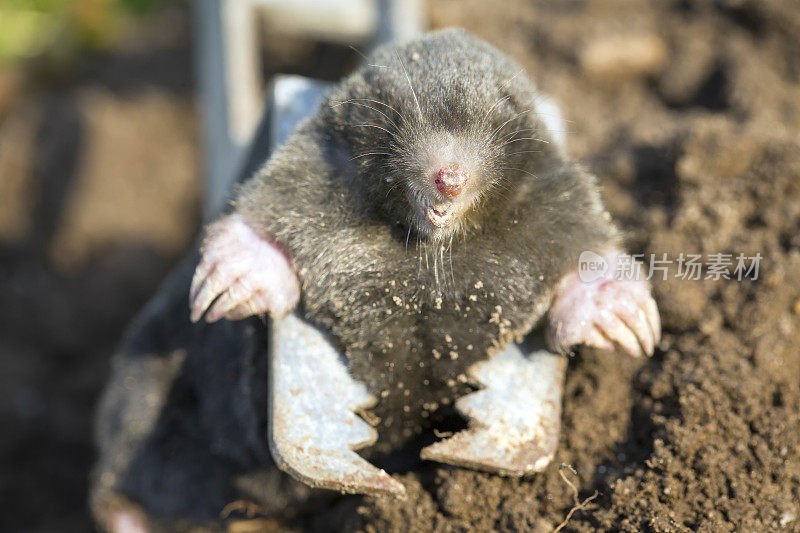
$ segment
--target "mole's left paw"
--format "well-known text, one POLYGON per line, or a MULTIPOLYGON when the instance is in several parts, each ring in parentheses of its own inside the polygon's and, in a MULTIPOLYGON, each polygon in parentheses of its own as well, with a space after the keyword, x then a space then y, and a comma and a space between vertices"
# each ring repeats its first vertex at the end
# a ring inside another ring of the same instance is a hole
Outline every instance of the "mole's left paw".
MULTIPOLYGON (((573 271, 562 279, 556 289, 555 297, 548 316, 548 338, 553 348, 566 353, 570 347, 581 344, 612 350, 620 347, 633 356, 652 355, 655 346, 659 343, 661 334, 660 318, 656 304, 651 295, 649 285, 640 275, 638 279, 612 279, 613 271, 595 280, 586 282, 581 280, 577 271, 573 271)), ((612 253, 604 258, 613 266, 619 254, 612 253)))

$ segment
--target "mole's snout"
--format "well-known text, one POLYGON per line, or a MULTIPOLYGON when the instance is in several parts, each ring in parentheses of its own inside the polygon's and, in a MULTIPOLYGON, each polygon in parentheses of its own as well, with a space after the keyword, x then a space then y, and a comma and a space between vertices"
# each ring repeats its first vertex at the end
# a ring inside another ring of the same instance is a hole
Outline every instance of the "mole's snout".
POLYGON ((454 165, 453 166, 442 168, 437 173, 434 181, 439 191, 448 196, 458 196, 462 191, 469 178, 469 174, 454 165))

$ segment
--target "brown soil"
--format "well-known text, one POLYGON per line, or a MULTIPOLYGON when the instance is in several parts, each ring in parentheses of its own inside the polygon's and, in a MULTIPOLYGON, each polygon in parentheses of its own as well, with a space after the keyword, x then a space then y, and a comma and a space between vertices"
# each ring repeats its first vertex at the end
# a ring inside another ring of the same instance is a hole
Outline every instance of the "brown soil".
POLYGON ((800 530, 800 136, 800 66, 792 50, 800 50, 800 12, 794 2, 721 2, 713 8, 699 2, 625 2, 509 3, 501 10, 482 2, 434 2, 433 18, 438 25, 461 25, 514 54, 560 104, 569 122, 571 151, 599 175, 608 207, 628 232, 631 251, 677 258, 679 253, 760 253, 764 256, 758 281, 654 281, 656 296, 662 310, 665 334, 660 350, 652 360, 637 361, 623 355, 584 350, 570 364, 565 396, 561 448, 550 469, 529 481, 506 480, 465 470, 438 468, 404 477, 413 494, 407 503, 369 502, 348 525, 375 530, 480 530, 549 531, 561 523, 574 503, 571 490, 558 473, 561 462, 573 466, 578 476, 564 470, 579 487, 581 500, 598 491, 599 497, 572 517, 566 530, 739 531, 800 530))
POLYGON ((198 222, 199 175, 188 27, 183 13, 163 13, 137 40, 110 56, 90 57, 73 77, 44 88, 32 78, 0 112, 0 502, 0 531, 92 531, 87 509, 88 471, 94 459, 92 432, 94 405, 108 373, 108 359, 124 327, 194 236, 198 222))
MULTIPOLYGON (((652 360, 635 360, 621 354, 582 349, 570 363, 564 399, 563 430, 558 456, 547 471, 523 481, 428 464, 400 476, 411 494, 406 502, 347 497, 336 500, 326 512, 297 521, 297 528, 379 531, 554 530, 574 505, 574 495, 562 474, 577 485, 580 501, 598 492, 598 497, 572 515, 565 531, 800 531, 800 123, 800 12, 795 1, 649 2, 503 2, 436 0, 430 2, 435 26, 461 25, 515 56, 561 106, 569 122, 569 150, 599 175, 608 208, 628 234, 629 249, 635 253, 763 255, 758 281, 656 279, 654 285, 664 324, 664 341, 652 360)), ((106 360, 123 326, 192 238, 197 225, 198 178, 190 55, 184 13, 163 16, 140 41, 109 57, 93 59, 67 86, 21 97, 0 119, 0 441, 0 500, 8 507, 0 516, 0 530, 87 530, 86 477, 91 461, 91 409, 107 372, 106 360)))

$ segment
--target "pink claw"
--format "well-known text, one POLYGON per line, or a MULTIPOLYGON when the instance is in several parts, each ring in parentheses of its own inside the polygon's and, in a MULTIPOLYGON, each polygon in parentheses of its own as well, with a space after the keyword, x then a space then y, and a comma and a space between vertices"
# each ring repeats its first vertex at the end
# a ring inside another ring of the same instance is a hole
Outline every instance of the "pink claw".
POLYGON ((555 298, 548 315, 548 336, 553 346, 560 351, 567 351, 570 347, 581 344, 607 349, 621 348, 633 356, 651 355, 660 341, 661 327, 657 306, 651 295, 648 282, 640 275, 632 279, 615 279, 613 266, 618 264, 619 252, 612 252, 602 257, 612 268, 603 275, 590 281, 582 281, 577 270, 566 275, 560 282, 557 288, 555 298))
POLYGON ((197 322, 207 310, 206 321, 213 322, 222 318, 237 320, 253 315, 268 313, 277 318, 288 314, 298 303, 300 291, 299 282, 287 256, 278 246, 256 233, 241 215, 233 214, 223 218, 209 226, 202 250, 202 258, 195 272, 190 289, 191 322, 197 322))

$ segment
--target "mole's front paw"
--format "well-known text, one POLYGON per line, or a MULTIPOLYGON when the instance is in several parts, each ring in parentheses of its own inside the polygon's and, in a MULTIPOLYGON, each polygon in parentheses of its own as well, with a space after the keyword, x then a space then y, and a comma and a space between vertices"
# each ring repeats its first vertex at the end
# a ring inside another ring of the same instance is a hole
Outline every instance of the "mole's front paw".
POLYGON ((209 226, 202 250, 202 258, 195 272, 190 291, 191 320, 196 323, 207 309, 206 321, 213 322, 223 318, 235 320, 258 314, 269 313, 274 317, 284 316, 296 306, 299 298, 299 283, 288 257, 276 244, 257 234, 240 215, 233 214, 225 217, 209 226))
MULTIPOLYGON (((635 279, 613 279, 614 271, 591 281, 582 281, 577 271, 573 271, 562 279, 556 289, 554 301, 548 316, 548 338, 554 348, 563 352, 576 345, 583 344, 605 349, 622 348, 631 355, 639 356, 643 353, 651 355, 661 336, 660 318, 656 304, 651 295, 649 285, 640 275, 635 279)), ((616 264, 619 254, 613 253, 603 258, 612 266, 616 264)))

